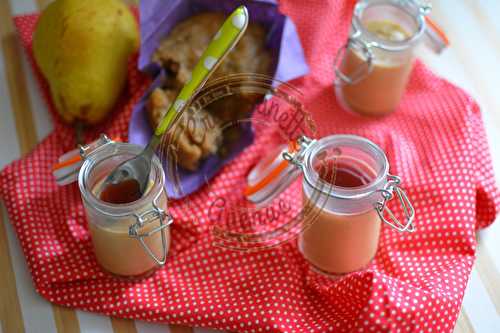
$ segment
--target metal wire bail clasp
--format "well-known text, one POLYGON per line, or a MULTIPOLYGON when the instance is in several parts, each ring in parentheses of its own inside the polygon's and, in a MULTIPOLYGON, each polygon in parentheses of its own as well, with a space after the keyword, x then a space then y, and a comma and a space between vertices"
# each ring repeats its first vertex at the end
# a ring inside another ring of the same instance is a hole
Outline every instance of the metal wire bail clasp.
POLYGON ((373 62, 374 56, 370 44, 363 41, 360 37, 361 31, 357 31, 351 35, 343 46, 338 49, 334 61, 334 69, 336 77, 334 83, 337 86, 348 84, 350 85, 358 83, 370 74, 373 69, 373 62), (357 50, 366 58, 365 62, 361 65, 352 73, 350 75, 342 72, 341 68, 346 60, 346 53, 348 49, 357 50))
POLYGON ((86 145, 81 145, 79 146, 79 150, 80 156, 84 159, 85 159, 91 154, 100 149, 101 149, 109 144, 113 143, 114 141, 104 134, 100 134, 100 138, 86 145))
POLYGON ((432 8, 432 4, 431 3, 427 1, 417 0, 410 0, 409 3, 411 5, 415 6, 422 15, 427 15, 431 12, 432 8))
POLYGON ((388 175, 388 181, 385 187, 379 191, 381 192, 383 199, 375 204, 375 208, 381 220, 397 230, 401 232, 415 232, 415 227, 413 223, 415 215, 415 211, 405 191, 399 186, 402 180, 398 177, 393 175, 388 175), (400 222, 386 204, 394 197, 394 193, 397 196, 403 208, 405 219, 405 224, 400 222), (385 212, 387 212, 388 218, 385 217, 385 212))
POLYGON ((172 217, 164 210, 158 207, 157 202, 158 196, 152 203, 153 208, 141 214, 133 214, 136 218, 137 222, 133 224, 129 227, 129 236, 138 239, 143 247, 151 258, 156 262, 156 264, 161 266, 166 263, 168 247, 164 229, 168 227, 173 221, 172 217), (151 249, 145 242, 144 238, 154 234, 157 232, 161 232, 162 248, 162 258, 158 258, 151 249), (160 225, 147 232, 141 233, 138 231, 145 226, 153 222, 159 218, 160 225))

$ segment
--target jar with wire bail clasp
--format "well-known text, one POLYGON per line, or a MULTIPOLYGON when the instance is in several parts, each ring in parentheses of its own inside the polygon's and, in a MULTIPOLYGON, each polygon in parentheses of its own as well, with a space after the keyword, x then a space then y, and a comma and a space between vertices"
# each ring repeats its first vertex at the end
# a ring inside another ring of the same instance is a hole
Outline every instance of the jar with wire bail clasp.
POLYGON ((338 100, 346 109, 363 115, 380 116, 388 114, 396 109, 406 88, 407 82, 412 69, 417 47, 423 41, 437 53, 441 52, 448 44, 448 40, 440 28, 426 16, 431 12, 431 5, 417 0, 360 0, 355 6, 351 24, 351 29, 349 37, 345 45, 338 50, 334 63, 336 77, 334 82, 335 90, 338 100))
POLYGON ((134 278, 146 277, 165 264, 170 244, 170 233, 169 229, 172 219, 167 212, 167 198, 164 187, 165 179, 162 165, 156 155, 152 160, 149 183, 146 192, 135 201, 113 202, 103 200, 103 181, 115 167, 124 161, 140 153, 143 148, 137 145, 112 141, 103 134, 100 139, 80 148, 79 153, 72 151, 62 156, 59 163, 54 167, 54 174, 59 184, 63 185, 69 183, 78 176, 78 183, 88 223, 92 244, 97 261, 103 269, 119 277, 134 278))
POLYGON ((401 179, 389 173, 389 162, 381 148, 367 139, 352 135, 332 135, 317 140, 301 137, 293 144, 283 147, 273 159, 265 159, 250 172, 245 193, 248 200, 261 207, 268 204, 302 173, 302 226, 298 235, 298 247, 304 258, 318 271, 334 277, 363 269, 369 264, 376 254, 382 222, 401 232, 413 232, 415 212, 410 200, 401 186, 401 179), (396 197, 402 206, 405 222, 400 222, 386 204, 396 197))

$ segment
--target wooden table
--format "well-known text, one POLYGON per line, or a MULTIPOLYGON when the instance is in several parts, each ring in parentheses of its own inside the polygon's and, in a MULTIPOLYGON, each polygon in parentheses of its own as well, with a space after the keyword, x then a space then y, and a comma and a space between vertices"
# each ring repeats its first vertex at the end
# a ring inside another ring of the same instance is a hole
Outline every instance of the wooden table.
MULTIPOLYGON (((421 58, 438 73, 467 90, 477 99, 482 107, 493 156, 497 177, 500 173, 500 69, 499 62, 500 56, 500 2, 496 0, 434 0, 433 18, 440 23, 450 38, 452 45, 440 58, 426 51, 421 51, 421 58)), ((20 247, 2 205, 0 219, 0 333, 35 332, 151 332, 215 332, 207 329, 177 327, 111 318, 81 311, 68 309, 52 305, 35 293, 20 247)), ((30 68, 20 47, 10 17, 17 14, 35 11, 45 6, 48 1, 38 0, 0 0, 0 35, 1 41, 0 66, 0 169, 11 161, 29 152, 52 128, 47 112, 30 68)), ((492 255, 500 252, 500 225, 498 221, 491 228, 480 232, 477 260, 473 270, 455 332, 500 332, 500 256, 492 255)))

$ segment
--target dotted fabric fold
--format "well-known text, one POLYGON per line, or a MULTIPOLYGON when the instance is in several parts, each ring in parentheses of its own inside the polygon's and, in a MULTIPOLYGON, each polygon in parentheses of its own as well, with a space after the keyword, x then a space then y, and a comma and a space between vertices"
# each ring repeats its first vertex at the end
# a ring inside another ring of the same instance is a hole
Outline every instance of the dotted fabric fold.
MULTIPOLYGON (((118 280, 103 272, 96 263, 77 184, 58 188, 51 175, 51 166, 61 154, 75 147, 74 131, 59 120, 50 100, 48 87, 34 66, 41 88, 52 114, 55 128, 30 154, 6 167, 0 174, 0 192, 26 258, 36 290, 49 301, 66 306, 120 317, 246 332, 409 331, 453 331, 476 251, 475 230, 493 223, 498 207, 498 198, 484 129, 478 105, 462 90, 437 77, 417 62, 399 111, 383 119, 366 119, 343 111, 334 98, 332 61, 337 48, 345 41, 354 1, 308 1, 306 11, 301 1, 282 1, 280 9, 296 22, 311 70, 311 74, 293 83, 303 92, 306 108, 312 113, 321 136, 336 133, 349 133, 365 136, 380 145, 387 153, 393 174, 400 175, 417 212, 415 234, 401 234, 384 225, 375 261, 365 270, 334 281, 312 271, 299 253, 294 241, 270 250, 246 254, 213 247, 210 231, 209 205, 218 196, 226 196, 230 204, 236 189, 242 189, 247 172, 267 150, 268 142, 261 137, 231 164, 225 167, 211 183, 184 201, 170 202, 170 209, 175 221, 171 254, 167 265, 150 278, 137 282, 118 280)), ((151 81, 136 70, 136 58, 130 62, 127 91, 111 117, 96 129, 86 133, 86 140, 92 140, 101 132, 126 138, 131 109, 151 81)), ((31 37, 38 15, 25 15, 14 19, 31 62, 31 37)))

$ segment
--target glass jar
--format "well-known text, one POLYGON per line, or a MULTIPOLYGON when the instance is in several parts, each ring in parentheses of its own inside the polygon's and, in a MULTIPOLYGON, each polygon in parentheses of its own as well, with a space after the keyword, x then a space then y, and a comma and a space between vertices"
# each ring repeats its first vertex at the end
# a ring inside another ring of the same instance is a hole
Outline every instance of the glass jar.
POLYGON ((346 109, 363 115, 380 116, 388 114, 396 109, 405 90, 409 76, 412 70, 416 47, 422 41, 424 36, 435 51, 440 52, 448 43, 446 37, 439 28, 425 16, 430 12, 431 6, 416 0, 360 0, 355 6, 351 24, 351 31, 347 42, 337 53, 335 61, 335 89, 338 100, 346 109))
POLYGON ((265 159, 252 170, 248 177, 247 199, 260 207, 266 205, 302 173, 303 177, 302 185, 303 201, 301 228, 287 227, 287 231, 298 230, 298 247, 303 256, 316 270, 332 275, 340 275, 360 270, 367 266, 376 254, 382 221, 401 232, 414 232, 413 223, 415 212, 406 194, 400 186, 401 178, 389 174, 389 162, 381 148, 367 139, 352 135, 332 135, 316 141, 305 137, 300 138, 296 144, 283 147, 273 160, 265 159), (394 197, 398 198, 403 208, 405 222, 401 223, 386 204, 394 197))
POLYGON ((145 194, 139 199, 130 203, 116 204, 103 201, 99 198, 103 181, 110 172, 122 162, 135 156, 141 152, 143 148, 137 145, 114 142, 103 136, 100 140, 92 144, 81 148, 81 155, 84 160, 79 172, 78 182, 87 218, 93 246, 97 261, 105 270, 118 276, 127 277, 143 277, 149 275, 157 268, 165 264, 170 243, 169 225, 173 222, 171 218, 167 213, 167 198, 164 188, 165 175, 159 159, 154 156, 150 173, 150 182, 145 194))

